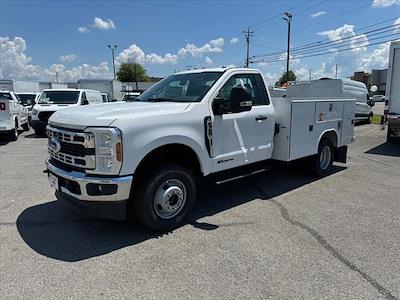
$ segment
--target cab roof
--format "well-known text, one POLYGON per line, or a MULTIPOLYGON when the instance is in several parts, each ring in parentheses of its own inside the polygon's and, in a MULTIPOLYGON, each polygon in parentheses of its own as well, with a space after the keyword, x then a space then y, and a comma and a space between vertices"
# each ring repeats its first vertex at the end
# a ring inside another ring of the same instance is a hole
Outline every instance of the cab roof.
POLYGON ((202 68, 189 70, 176 73, 174 74, 190 74, 195 73, 214 72, 225 72, 229 70, 230 71, 254 71, 259 72, 259 70, 255 69, 247 68, 243 68, 227 67, 223 68, 221 67, 219 68, 202 68))

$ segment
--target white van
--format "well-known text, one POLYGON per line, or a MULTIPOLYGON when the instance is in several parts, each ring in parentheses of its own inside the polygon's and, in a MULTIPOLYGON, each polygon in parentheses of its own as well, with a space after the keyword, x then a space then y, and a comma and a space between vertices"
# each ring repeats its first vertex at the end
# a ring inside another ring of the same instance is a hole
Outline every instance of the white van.
POLYGON ((56 111, 67 108, 91 104, 99 104, 104 102, 100 91, 81 89, 44 89, 40 95, 37 103, 32 110, 32 126, 36 135, 44 135, 49 117, 56 111))
POLYGON ((9 140, 17 140, 18 136, 18 130, 21 128, 26 131, 29 130, 28 117, 28 112, 27 108, 22 105, 16 95, 11 91, 4 91, 0 90, 0 134, 6 134, 9 140))
POLYGON ((322 79, 303 82, 296 83, 288 90, 287 95, 289 97, 298 96, 306 97, 343 98, 347 98, 356 99, 356 103, 355 118, 356 122, 366 122, 370 123, 373 115, 369 93, 364 83, 348 79, 338 79, 322 78, 322 79))

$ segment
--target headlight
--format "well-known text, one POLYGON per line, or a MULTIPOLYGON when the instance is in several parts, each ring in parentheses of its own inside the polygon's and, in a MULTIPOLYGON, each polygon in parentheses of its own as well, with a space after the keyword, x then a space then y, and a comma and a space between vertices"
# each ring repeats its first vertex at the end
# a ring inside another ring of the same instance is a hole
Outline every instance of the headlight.
POLYGON ((32 109, 32 115, 37 115, 38 114, 38 110, 34 109, 32 109))
POLYGON ((94 170, 87 170, 88 173, 107 174, 111 174, 116 175, 119 173, 122 163, 122 136, 120 130, 116 128, 89 128, 84 131, 88 132, 93 133, 95 141, 95 145, 96 167, 94 170))

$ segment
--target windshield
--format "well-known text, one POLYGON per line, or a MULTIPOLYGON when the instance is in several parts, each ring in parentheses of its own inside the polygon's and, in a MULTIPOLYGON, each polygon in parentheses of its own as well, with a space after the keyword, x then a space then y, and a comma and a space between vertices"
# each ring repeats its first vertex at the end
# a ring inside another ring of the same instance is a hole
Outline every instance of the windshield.
POLYGON ((40 104, 74 104, 78 102, 79 95, 80 91, 43 91, 38 102, 40 104))
POLYGON ((35 103, 36 94, 17 94, 18 97, 20 101, 23 106, 28 106, 28 100, 31 100, 31 104, 29 105, 34 105, 35 103))
POLYGON ((10 93, 0 93, 0 99, 5 100, 13 100, 10 93))
POLYGON ((156 102, 156 101, 187 102, 199 102, 209 90, 215 82, 219 79, 223 72, 204 72, 200 73, 180 74, 169 76, 158 83, 136 98, 135 101, 156 102))

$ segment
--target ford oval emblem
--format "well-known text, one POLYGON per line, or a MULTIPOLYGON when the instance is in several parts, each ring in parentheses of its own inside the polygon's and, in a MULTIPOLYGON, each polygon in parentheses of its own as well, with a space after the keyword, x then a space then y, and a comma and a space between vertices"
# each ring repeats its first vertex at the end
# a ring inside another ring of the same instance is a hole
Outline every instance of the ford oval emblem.
POLYGON ((50 139, 48 144, 51 149, 56 153, 58 153, 61 149, 61 145, 59 141, 55 138, 52 138, 50 139))

